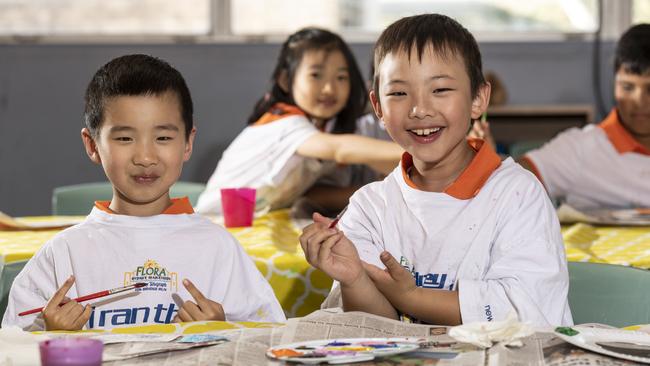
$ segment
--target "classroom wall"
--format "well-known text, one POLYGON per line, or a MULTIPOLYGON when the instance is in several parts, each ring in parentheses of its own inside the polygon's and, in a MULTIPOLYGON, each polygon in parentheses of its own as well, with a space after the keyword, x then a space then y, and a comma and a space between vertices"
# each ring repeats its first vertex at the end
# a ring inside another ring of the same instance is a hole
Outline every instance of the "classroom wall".
MULTIPOLYGON (((99 66, 116 56, 131 53, 151 54, 167 60, 183 73, 194 97, 196 126, 198 130, 193 157, 184 167, 182 180, 205 182, 212 172, 223 150, 245 125, 245 120, 253 104, 263 91, 277 56, 279 44, 198 44, 144 45, 0 45, 0 211, 16 216, 50 214, 52 189, 57 186, 105 180, 101 167, 93 165, 86 156, 80 138, 82 126, 83 96, 87 82, 99 66)), ((592 47, 590 42, 571 41, 560 43, 481 43, 485 70, 493 70, 501 76, 509 93, 509 102, 515 104, 568 104, 593 102, 591 57, 592 47)), ((606 42, 603 46, 603 82, 607 104, 611 108, 611 62, 614 45, 606 42)), ((353 49, 365 73, 368 68, 372 44, 354 44, 353 49)))

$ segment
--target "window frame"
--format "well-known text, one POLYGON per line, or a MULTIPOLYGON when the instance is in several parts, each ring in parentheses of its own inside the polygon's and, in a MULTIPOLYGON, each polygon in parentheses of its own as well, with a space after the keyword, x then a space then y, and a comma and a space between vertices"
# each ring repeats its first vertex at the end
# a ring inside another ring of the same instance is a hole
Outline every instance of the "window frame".
MULTIPOLYGON (((0 35, 0 44, 135 44, 139 43, 154 44, 180 44, 265 43, 282 43, 287 35, 276 34, 270 35, 238 35, 232 34, 231 4, 232 0, 209 0, 210 16, 210 25, 208 33, 201 35, 30 35, 0 35)), ((477 32, 475 36, 478 42, 559 42, 570 40, 593 40, 596 32, 477 32)), ((601 40, 616 40, 632 23, 632 14, 633 0, 599 0, 601 5, 602 17, 601 40)), ((338 32, 350 43, 373 43, 379 34, 374 32, 367 32, 344 29, 338 32)))

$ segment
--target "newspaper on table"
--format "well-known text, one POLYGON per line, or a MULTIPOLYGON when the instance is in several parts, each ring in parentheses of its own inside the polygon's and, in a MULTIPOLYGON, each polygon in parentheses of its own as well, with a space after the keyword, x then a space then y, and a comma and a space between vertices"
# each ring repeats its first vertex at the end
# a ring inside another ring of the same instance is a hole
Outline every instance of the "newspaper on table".
MULTIPOLYGON (((264 355, 269 347, 310 340, 361 337, 403 337, 416 338, 421 347, 418 351, 354 365, 424 364, 429 365, 535 365, 558 366, 581 365, 628 365, 632 363, 580 349, 554 336, 550 329, 522 339, 523 346, 518 348, 498 344, 488 349, 483 349, 464 343, 458 342, 447 335, 448 327, 405 323, 361 312, 347 312, 321 310, 302 318, 290 319, 286 325, 266 328, 243 328, 205 332, 195 335, 184 335, 180 330, 174 337, 170 335, 122 334, 123 338, 107 335, 105 340, 112 342, 129 341, 105 345, 105 365, 170 365, 179 366, 203 364, 208 365, 279 365, 264 355), (194 342, 186 343, 178 342, 178 337, 190 337, 194 342), (229 341, 222 343, 209 335, 226 337, 229 341), (169 343, 161 340, 174 338, 169 343), (207 340, 215 344, 200 343, 207 340)), ((0 329, 0 364, 32 364, 38 354, 37 342, 46 338, 66 335, 49 333, 33 334, 18 329, 0 329), (25 355, 30 355, 29 362, 25 355)))
POLYGON ((104 363, 108 365, 152 365, 171 364, 178 366, 202 364, 227 365, 277 365, 281 363, 268 359, 265 355, 267 349, 272 346, 320 339, 386 337, 403 337, 416 338, 422 348, 418 351, 371 361, 353 364, 361 366, 405 364, 448 365, 468 365, 511 366, 520 365, 559 366, 582 365, 627 365, 631 363, 580 349, 555 337, 550 329, 538 332, 531 336, 523 338, 523 346, 519 348, 509 347, 499 344, 487 349, 483 349, 456 341, 447 335, 448 327, 405 323, 361 312, 344 312, 328 309, 317 311, 305 317, 290 319, 285 326, 272 328, 248 328, 211 332, 226 337, 230 341, 218 345, 173 352, 162 353, 119 361, 104 363))
MULTIPOLYGON (((265 355, 266 348, 279 344, 284 327, 276 327, 274 328, 249 328, 201 333, 202 335, 213 334, 226 337, 230 341, 220 344, 182 350, 169 349, 155 354, 143 355, 136 358, 117 360, 113 362, 104 362, 103 365, 136 365, 141 366, 145 365, 156 366, 172 364, 176 366, 205 365, 266 365, 269 361, 265 355)), ((117 355, 131 352, 135 350, 131 347, 139 347, 137 351, 147 351, 147 345, 131 346, 131 344, 116 344, 105 347, 104 356, 111 354, 117 355)), ((149 343, 149 350, 157 345, 149 343)))
POLYGON ((447 335, 447 327, 404 323, 361 312, 339 313, 327 310, 320 310, 306 317, 289 320, 283 334, 282 344, 319 339, 361 337, 422 337, 421 349, 417 352, 408 353, 389 357, 383 362, 379 360, 356 364, 361 365, 425 364, 430 365, 479 365, 502 366, 528 365, 551 366, 588 365, 628 365, 632 363, 580 349, 555 337, 551 329, 540 329, 535 334, 522 339, 523 346, 518 348, 498 344, 488 349, 482 349, 456 341, 447 335))
MULTIPOLYGON (((391 364, 426 360, 426 364, 483 365, 485 361, 485 351, 474 346, 457 342, 447 335, 448 327, 440 326, 406 323, 362 312, 342 312, 338 309, 325 309, 313 313, 303 318, 295 318, 288 321, 281 340, 282 344, 324 339, 363 338, 382 338, 407 337, 416 340, 422 348, 417 352, 389 357, 387 362, 391 364)), ((376 360, 365 363, 358 363, 358 365, 371 365, 382 361, 376 360)))

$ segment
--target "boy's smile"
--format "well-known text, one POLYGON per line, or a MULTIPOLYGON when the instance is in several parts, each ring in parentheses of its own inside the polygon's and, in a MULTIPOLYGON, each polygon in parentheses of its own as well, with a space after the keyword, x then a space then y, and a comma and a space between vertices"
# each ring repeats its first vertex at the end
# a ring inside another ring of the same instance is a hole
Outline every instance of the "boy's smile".
POLYGON ((195 130, 186 141, 180 104, 175 93, 167 92, 159 95, 120 96, 107 99, 104 109, 103 120, 97 136, 93 140, 86 128, 81 132, 87 152, 93 161, 102 165, 108 178, 113 185, 113 198, 109 207, 117 213, 138 216, 147 216, 159 214, 170 205, 169 188, 179 179, 183 163, 188 160, 191 154, 195 130))
POLYGON ((387 54, 378 67, 379 82, 377 95, 371 91, 371 100, 378 117, 383 120, 390 136, 412 156, 417 173, 425 176, 433 172, 441 177, 435 179, 449 180, 449 185, 458 176, 473 157, 473 151, 466 142, 466 136, 471 119, 478 119, 485 109, 489 98, 489 86, 485 85, 479 88, 476 98, 472 98, 470 82, 463 60, 455 53, 449 50, 445 56, 435 52, 431 45, 425 47, 420 61, 415 47, 408 54, 402 51, 387 54))

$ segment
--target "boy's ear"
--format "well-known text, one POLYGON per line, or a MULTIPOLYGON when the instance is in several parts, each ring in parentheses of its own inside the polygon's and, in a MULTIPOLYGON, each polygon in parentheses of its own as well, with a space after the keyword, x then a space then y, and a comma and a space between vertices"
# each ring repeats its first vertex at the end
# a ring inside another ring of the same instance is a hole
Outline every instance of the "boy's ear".
POLYGON ((284 71, 283 69, 277 79, 278 86, 282 89, 283 92, 288 93, 289 93, 289 78, 287 70, 285 69, 284 71))
POLYGON ((381 107, 381 105, 379 99, 374 90, 369 91, 369 98, 374 111, 377 117, 381 120, 383 117, 383 113, 381 107))
POLYGON ((90 132, 86 127, 81 130, 81 136, 86 152, 90 159, 92 161, 97 164, 101 164, 101 158, 97 149, 96 143, 90 132))
POLYGON ((186 141, 184 154, 183 157, 183 161, 185 162, 189 160, 192 154, 193 149, 193 145, 196 133, 196 129, 197 128, 193 127, 186 141))
POLYGON ((482 114, 486 111, 489 104, 490 97, 491 91, 491 85, 489 82, 485 82, 485 83, 479 86, 476 97, 472 100, 471 114, 471 118, 474 120, 480 118, 482 114))

